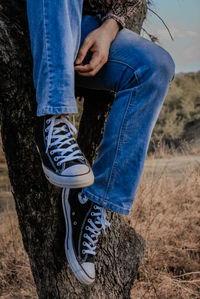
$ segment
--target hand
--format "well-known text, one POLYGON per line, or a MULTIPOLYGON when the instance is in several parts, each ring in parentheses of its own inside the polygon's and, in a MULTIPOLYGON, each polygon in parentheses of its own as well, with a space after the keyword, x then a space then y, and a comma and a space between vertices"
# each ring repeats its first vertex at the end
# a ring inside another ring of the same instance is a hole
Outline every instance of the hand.
POLYGON ((74 68, 77 73, 82 76, 95 76, 97 72, 101 69, 103 65, 107 62, 109 53, 110 46, 116 35, 119 30, 119 26, 117 22, 112 19, 108 19, 98 28, 93 31, 89 34, 88 34, 79 50, 75 63, 76 64, 74 68), (92 57, 89 63, 84 65, 82 63, 89 49, 92 53, 92 57))

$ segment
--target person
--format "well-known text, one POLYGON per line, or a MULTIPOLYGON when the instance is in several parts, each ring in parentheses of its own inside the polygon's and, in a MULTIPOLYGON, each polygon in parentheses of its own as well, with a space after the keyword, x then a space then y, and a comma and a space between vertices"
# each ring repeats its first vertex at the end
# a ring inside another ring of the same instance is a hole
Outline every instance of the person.
POLYGON ((71 1, 63 0, 54 1, 48 0, 27 0, 27 11, 32 54, 33 58, 33 78, 36 91, 37 113, 36 145, 41 158, 43 170, 48 180, 52 183, 63 188, 62 198, 63 208, 66 224, 65 252, 70 266, 77 279, 84 284, 91 284, 95 279, 95 271, 94 260, 99 233, 111 224, 106 220, 106 209, 123 214, 129 214, 133 203, 143 168, 151 134, 159 114, 170 83, 174 75, 174 63, 168 52, 159 46, 126 28, 127 22, 139 13, 143 0, 75 0, 71 1), (76 86, 99 90, 111 90, 116 92, 116 96, 108 117, 103 137, 99 146, 97 158, 91 168, 75 139, 76 131, 74 126, 69 120, 69 115, 78 113, 74 94, 76 86))

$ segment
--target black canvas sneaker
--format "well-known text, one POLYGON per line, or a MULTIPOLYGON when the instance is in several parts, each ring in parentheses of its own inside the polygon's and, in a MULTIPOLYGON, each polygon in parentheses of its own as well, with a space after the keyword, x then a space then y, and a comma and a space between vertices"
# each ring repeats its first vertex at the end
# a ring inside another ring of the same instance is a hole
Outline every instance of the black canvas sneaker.
POLYGON ((71 190, 64 188, 62 195, 62 202, 66 225, 65 251, 68 262, 74 274, 78 280, 82 283, 86 284, 90 284, 94 282, 95 278, 95 274, 94 257, 96 254, 96 246, 98 241, 98 237, 102 229, 105 231, 106 226, 109 226, 110 224, 106 219, 106 212, 104 208, 99 206, 86 198, 86 197, 76 190, 71 190))
POLYGON ((36 140, 37 148, 41 158, 42 162, 42 166, 45 174, 47 178, 51 183, 56 185, 60 187, 75 188, 79 188, 91 185, 94 181, 94 176, 91 168, 88 162, 83 154, 80 149, 74 137, 77 132, 76 128, 69 122, 67 115, 46 115, 48 116, 38 117, 36 127, 36 140))

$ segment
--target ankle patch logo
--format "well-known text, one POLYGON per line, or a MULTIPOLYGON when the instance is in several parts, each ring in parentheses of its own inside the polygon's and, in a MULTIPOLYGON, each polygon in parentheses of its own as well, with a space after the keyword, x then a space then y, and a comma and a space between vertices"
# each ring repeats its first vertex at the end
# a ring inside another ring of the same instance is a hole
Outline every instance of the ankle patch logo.
POLYGON ((79 202, 82 204, 85 204, 88 200, 88 199, 85 195, 80 192, 78 195, 79 202))

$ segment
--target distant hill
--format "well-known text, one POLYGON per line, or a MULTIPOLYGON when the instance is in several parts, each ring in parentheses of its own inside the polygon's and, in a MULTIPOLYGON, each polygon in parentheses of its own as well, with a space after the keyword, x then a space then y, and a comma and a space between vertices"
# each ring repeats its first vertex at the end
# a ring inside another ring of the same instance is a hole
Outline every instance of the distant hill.
POLYGON ((155 144, 162 139, 164 141, 169 144, 172 143, 178 145, 183 139, 195 143, 200 143, 200 71, 194 73, 181 73, 176 75, 171 85, 158 120, 153 132, 151 140, 151 148, 153 143, 155 144))

